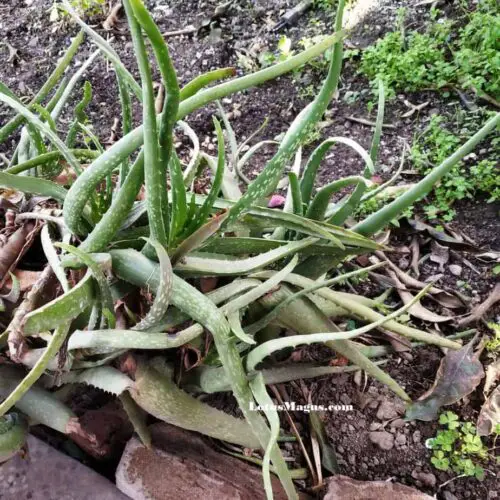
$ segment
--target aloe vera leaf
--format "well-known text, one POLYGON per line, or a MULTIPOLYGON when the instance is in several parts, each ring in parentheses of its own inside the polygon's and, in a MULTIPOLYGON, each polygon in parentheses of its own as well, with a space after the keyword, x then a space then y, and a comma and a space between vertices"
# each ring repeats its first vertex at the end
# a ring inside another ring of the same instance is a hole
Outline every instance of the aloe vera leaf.
MULTIPOLYGON (((247 327, 247 332, 251 334, 255 334, 262 329, 279 316, 283 309, 291 305, 297 299, 308 295, 320 289, 329 287, 335 284, 360 275, 380 267, 381 262, 363 269, 350 272, 337 277, 322 281, 306 288, 291 295, 277 305, 266 315, 247 327)), ((272 271, 268 275, 267 281, 279 275, 279 282, 288 280, 285 279, 291 274, 291 271, 284 274, 272 271)), ((263 273, 257 273, 252 276, 257 277, 264 275, 263 273)))
POLYGON ((163 317, 168 309, 170 297, 172 292, 173 272, 169 257, 163 246, 157 241, 150 239, 145 239, 156 250, 159 262, 160 280, 156 292, 156 297, 148 313, 138 324, 134 326, 133 330, 143 330, 154 327, 163 317))
MULTIPOLYGON (((75 331, 69 341, 68 350, 81 349, 91 349, 95 352, 107 352, 111 349, 140 349, 161 350, 179 347, 199 337, 205 329, 201 324, 197 323, 185 329, 178 332, 174 335, 168 335, 150 330, 146 333, 128 330, 111 330, 75 331)), ((138 286, 148 286, 155 292, 158 287, 158 267, 154 264, 148 267, 139 265, 131 274, 131 267, 124 265, 125 261, 131 262, 127 257, 131 255, 130 251, 120 252, 114 256, 115 264, 118 272, 125 271, 126 277, 132 281, 138 286), (137 272, 141 267, 143 271, 137 272)), ((214 304, 218 304, 248 289, 262 284, 257 280, 243 279, 245 280, 236 280, 232 283, 211 292, 207 296, 214 304)), ((190 318, 179 311, 172 321, 157 325, 162 331, 166 328, 176 326, 190 318)), ((231 301, 220 309, 224 313, 231 310, 231 301)))
POLYGON ((3 94, 0 94, 0 101, 11 107, 20 114, 31 124, 47 137, 57 148, 61 152, 68 163, 77 171, 81 168, 75 156, 71 152, 55 133, 24 105, 20 104, 15 100, 3 94))
POLYGON ((237 143, 236 136, 225 111, 220 101, 216 101, 217 107, 222 118, 227 135, 230 149, 229 167, 234 170, 238 161, 238 147, 237 143))
POLYGON ((64 107, 70 98, 74 96, 74 89, 76 85, 82 76, 93 63, 100 53, 100 51, 96 49, 89 57, 79 68, 70 79, 64 91, 51 112, 51 116, 53 120, 56 120, 60 115, 64 107))
POLYGON ((141 188, 144 177, 144 155, 142 150, 129 172, 123 184, 112 201, 111 206, 82 243, 79 248, 88 253, 94 253, 104 250, 108 244, 119 230, 124 220, 134 204, 134 201, 141 188))
MULTIPOLYGON (((263 376, 266 385, 283 383, 295 380, 322 377, 335 374, 354 372, 361 369, 356 365, 340 366, 320 366, 308 363, 296 363, 285 366, 280 366, 268 369, 258 370, 263 376)), ((209 394, 219 392, 225 392, 230 390, 230 386, 222 367, 214 367, 202 366, 195 369, 193 373, 187 374, 187 379, 182 384, 191 387, 195 387, 202 392, 209 394)), ((381 361, 376 364, 382 364, 386 361, 381 361)))
POLYGON ((176 123, 183 131, 184 134, 188 136, 191 141, 193 145, 192 156, 190 161, 188 165, 185 169, 183 175, 184 182, 185 186, 190 186, 194 179, 198 168, 200 164, 201 160, 200 149, 200 145, 198 137, 195 132, 185 121, 180 120, 176 123))
MULTIPOLYGON (((84 33, 80 32, 74 39, 63 57, 58 63, 56 67, 42 87, 29 103, 28 106, 37 103, 41 103, 47 96, 64 74, 64 72, 71 62, 84 38, 84 33)), ((12 133, 26 118, 18 112, 18 114, 0 129, 0 143, 3 143, 12 133)))
POLYGON ((49 233, 49 227, 46 223, 41 231, 41 239, 42 247, 48 263, 51 267, 54 273, 58 279, 62 287, 64 292, 69 292, 70 288, 69 284, 66 277, 65 272, 62 266, 58 255, 55 249, 49 233))
POLYGON ((353 184, 357 185, 361 183, 365 185, 366 181, 362 176, 351 176, 333 182, 321 188, 315 196, 309 206, 306 216, 310 219, 317 220, 321 220, 324 218, 328 205, 330 199, 332 195, 345 187, 353 184))
POLYGON ((180 102, 191 97, 197 93, 202 89, 211 83, 215 81, 225 79, 236 74, 235 69, 231 67, 227 67, 214 70, 203 74, 196 77, 188 83, 181 89, 180 94, 180 102))
MULTIPOLYGON (((270 160, 261 173, 250 185, 247 191, 232 208, 228 219, 228 223, 236 220, 243 211, 255 203, 254 202, 270 193, 275 187, 287 162, 299 146, 301 141, 310 131, 319 120, 325 111, 338 85, 342 63, 343 41, 337 41, 334 46, 328 74, 316 98, 299 114, 290 127, 281 143, 275 156, 270 160)), ((345 0, 339 0, 335 25, 335 30, 338 34, 342 28, 342 17, 345 0)))
POLYGON ((29 313, 25 317, 23 327, 23 334, 30 335, 53 329, 75 318, 92 303, 94 296, 92 277, 92 273, 87 273, 85 277, 73 288, 67 293, 58 297, 52 301, 29 313))
MULTIPOLYGON (((127 135, 132 129, 132 106, 129 88, 121 74, 116 72, 117 83, 119 92, 121 111, 122 132, 122 136, 127 135)), ((129 163, 128 158, 124 158, 120 166, 119 179, 120 187, 122 187, 129 172, 129 163)))
POLYGON ((80 249, 65 243, 56 243, 55 246, 61 248, 67 252, 75 256, 89 269, 97 283, 99 289, 100 299, 102 303, 102 313, 106 320, 110 328, 114 328, 116 322, 116 318, 114 312, 114 304, 109 285, 107 279, 98 263, 88 254, 80 249))
POLYGON ((363 235, 370 235, 375 233, 380 230, 415 202, 421 199, 431 191, 434 185, 456 165, 460 161, 467 155, 496 128, 500 125, 500 113, 497 113, 488 120, 478 132, 477 132, 458 149, 438 166, 431 170, 432 171, 407 191, 397 198, 354 226, 353 230, 363 235))
MULTIPOLYGON (((74 118, 70 126, 70 128, 66 137, 66 145, 70 148, 74 147, 76 141, 79 125, 79 124, 84 123, 89 119, 85 111, 86 108, 90 103, 92 99, 92 87, 89 81, 85 81, 83 88, 83 94, 82 98, 75 107, 74 114, 74 118)), ((77 174, 81 174, 78 171, 77 174)))
MULTIPOLYGON (((253 372, 258 364, 266 357, 277 351, 287 347, 295 347, 302 343, 308 344, 320 342, 324 343, 332 341, 352 339, 370 331, 397 317, 405 312, 409 308, 408 303, 387 316, 383 316, 376 321, 365 326, 348 331, 331 332, 323 333, 311 333, 304 335, 289 336, 284 338, 270 340, 250 351, 247 357, 247 365, 249 372, 253 372)), ((417 301, 426 294, 432 285, 429 285, 419 292, 417 301)), ((412 304, 416 303, 416 299, 412 299, 412 304)))
POLYGON ((370 156, 374 164, 377 162, 380 141, 383 129, 383 125, 385 110, 385 89, 383 81, 380 77, 378 80, 378 106, 376 122, 370 150, 370 156))
POLYGON ((36 382, 43 374, 48 364, 57 353, 62 346, 66 338, 69 331, 70 323, 65 323, 58 326, 55 330, 44 352, 35 365, 10 394, 4 400, 0 405, 0 417, 2 416, 16 404, 36 382))
MULTIPOLYGON (((8 168, 3 171, 3 173, 13 174, 17 174, 38 166, 60 160, 64 157, 62 153, 58 151, 51 151, 35 157, 27 161, 8 168)), ((94 150, 82 149, 70 149, 71 153, 77 158, 84 159, 95 159, 99 154, 94 150)))
POLYGON ((225 260, 221 259, 204 257, 200 254, 196 256, 186 256, 183 261, 178 263, 175 268, 177 272, 192 275, 217 276, 226 276, 246 274, 268 265, 289 255, 294 254, 304 248, 316 241, 310 238, 294 242, 290 242, 286 245, 269 251, 256 256, 238 260, 225 260))
MULTIPOLYGON (((273 492, 270 471, 271 453, 273 446, 277 446, 277 442, 280 431, 280 421, 276 409, 273 409, 274 404, 267 391, 262 374, 257 374, 254 379, 250 381, 250 387, 254 396, 257 401, 264 409, 263 411, 269 423, 271 430, 268 443, 266 447, 263 459, 262 470, 265 492, 268 500, 273 500, 273 492)), ((287 492, 287 495, 292 498, 297 495, 295 490, 287 492)), ((289 474, 288 468, 285 463, 285 468, 281 471, 282 475, 289 474)), ((289 476, 289 483, 293 485, 291 476, 289 476)))
POLYGON ((172 211, 170 225, 169 243, 173 243, 176 237, 181 230, 183 228, 187 218, 187 197, 180 161, 176 153, 174 152, 169 163, 172 203, 172 211))
POLYGON ((232 312, 246 307, 275 288, 289 274, 293 271, 298 262, 298 256, 296 253, 290 261, 282 270, 278 271, 271 277, 242 295, 232 300, 224 312, 232 312))
POLYGON ((214 117, 213 121, 216 131, 218 143, 218 149, 217 170, 210 191, 203 204, 198 211, 192 222, 188 225, 188 232, 191 232, 199 228, 207 219, 212 209, 213 204, 219 193, 223 179, 225 163, 225 147, 222 129, 217 119, 214 117))
POLYGON ((185 429, 192 430, 225 441, 251 448, 259 448, 259 441, 254 435, 248 423, 207 405, 178 388, 168 377, 162 376, 156 369, 139 362, 136 374, 136 382, 130 393, 139 406, 158 419, 185 429))
POLYGON ((137 349, 160 350, 176 348, 192 341, 203 333, 203 327, 197 325, 194 327, 190 327, 175 335, 169 336, 162 332, 144 332, 133 330, 94 330, 90 331, 76 330, 69 339, 68 346, 69 351, 80 349, 91 349, 95 353, 103 352, 106 353, 114 350, 123 349, 137 349))
POLYGON ((138 405, 133 399, 127 391, 119 396, 120 400, 129 420, 132 424, 135 431, 146 448, 152 448, 152 441, 151 434, 147 426, 147 414, 138 405))
MULTIPOLYGON (((142 101, 144 136, 144 175, 146 194, 146 201, 151 237, 166 246, 168 242, 165 226, 164 216, 166 185, 166 166, 163 162, 164 156, 158 145, 159 138, 155 107, 155 100, 152 75, 147 53, 137 16, 131 1, 124 0, 123 4, 128 20, 142 85, 142 101)), ((152 42, 155 48, 155 38, 152 42)))
POLYGON ((239 159, 235 165, 235 171, 239 178, 244 181, 247 185, 251 183, 251 180, 242 172, 243 168, 246 164, 257 151, 262 147, 269 144, 279 145, 279 142, 272 140, 265 140, 259 142, 248 149, 243 156, 239 159))
MULTIPOLYGON (((339 328, 329 320, 329 318, 310 301, 306 297, 297 299, 294 304, 283 311, 279 318, 280 324, 300 334, 313 334, 319 332, 340 332, 339 328)), ((382 370, 366 356, 363 353, 360 346, 350 340, 334 340, 326 343, 329 347, 339 353, 364 370, 373 377, 390 388, 403 399, 407 400, 409 398, 393 378, 382 370)), ((270 308, 275 306, 292 294, 292 291, 283 285, 279 290, 272 295, 267 296, 259 302, 265 306, 270 308)))
POLYGON ((0 294, 0 302, 4 300, 8 302, 15 303, 19 300, 21 292, 20 283, 17 277, 13 273, 9 271, 11 282, 11 287, 10 291, 6 294, 0 294))
MULTIPOLYGON (((264 238, 242 237, 214 237, 205 243, 198 251, 202 252, 212 253, 219 252, 222 254, 239 255, 262 253, 290 243, 286 240, 277 240, 264 238)), ((316 243, 302 250, 300 255, 315 255, 319 254, 336 255, 343 255, 346 251, 350 251, 354 254, 367 252, 365 249, 350 249, 342 250, 335 246, 320 243, 316 243)))
MULTIPOLYGON (((381 247, 371 239, 366 238, 359 235, 352 231, 320 221, 314 221, 278 210, 254 206, 247 211, 242 217, 242 221, 259 221, 260 227, 276 227, 283 226, 288 229, 319 238, 329 239, 333 236, 340 240, 345 244, 371 249, 376 249, 381 247)), ((234 207, 234 201, 219 199, 214 202, 214 208, 218 209, 234 207)), ((203 203, 204 197, 200 195, 196 196, 197 203, 203 203)))
MULTIPOLYGON (((64 206, 64 217, 69 228, 76 232, 83 208, 94 191, 97 184, 122 161, 142 145, 143 141, 143 126, 139 126, 114 144, 102 155, 93 162, 75 182, 70 190, 64 206)), ((193 96, 180 103, 177 119, 182 119, 188 114, 206 104, 229 95, 263 83, 290 71, 322 53, 335 42, 343 37, 343 33, 338 33, 326 38, 316 45, 298 55, 276 65, 246 76, 229 81, 199 92, 193 96)))
MULTIPOLYGON (((250 410, 250 405, 253 400, 237 347, 231 342, 231 330, 223 314, 209 299, 183 280, 173 274, 172 304, 204 326, 212 333, 218 353, 228 377, 231 381, 231 389, 253 433, 264 448, 268 442, 269 430, 265 422, 259 414, 250 410)), ((145 282, 139 274, 155 266, 146 258, 130 262, 129 257, 134 252, 112 251, 114 269, 118 276, 127 274, 127 280, 132 282, 139 277, 141 282, 145 282)), ((278 447, 274 445, 271 458, 278 471, 284 466, 284 460, 278 447)), ((286 475, 281 474, 280 479, 288 489, 293 489, 293 484, 289 485, 289 481, 286 475)))
POLYGON ((0 172, 0 187, 19 191, 31 194, 36 194, 53 198, 59 201, 63 201, 67 193, 66 189, 53 182, 44 179, 40 179, 27 176, 22 176, 0 172))
MULTIPOLYGON (((168 228, 169 221, 166 176, 166 170, 173 148, 173 131, 176 120, 179 105, 180 93, 177 77, 169 52, 168 47, 160 31, 141 0, 127 0, 126 3, 130 2, 134 15, 150 40, 162 77, 165 92, 165 96, 158 135, 159 147, 159 163, 160 173, 155 174, 160 186, 156 188, 162 196, 161 203, 161 209, 164 215, 163 227, 168 228)), ((152 121, 156 124, 156 118, 153 112, 152 121)), ((147 189, 148 172, 146 168, 146 187, 147 189)), ((163 244, 167 242, 165 238, 165 242, 158 240, 163 244)))
POLYGON ((186 238, 180 244, 171 255, 171 261, 174 265, 188 254, 202 245, 209 238, 218 231, 227 217, 228 213, 229 212, 225 211, 212 217, 203 225, 186 238))
MULTIPOLYGON (((53 394, 37 386, 32 386, 16 403, 15 407, 36 422, 65 434, 69 422, 77 416, 53 394)), ((23 378, 24 372, 11 366, 3 365, 0 370, 0 398, 4 399, 14 390, 23 378)))
POLYGON ((226 313, 227 320, 232 332, 238 339, 247 344, 254 345, 257 343, 252 337, 245 333, 241 325, 240 312, 239 310, 233 310, 235 311, 230 311, 226 313))
POLYGON ((25 446, 28 435, 28 423, 22 415, 15 413, 11 413, 0 417, 0 464, 7 461, 18 453, 25 446))
MULTIPOLYGON (((352 295, 347 293, 334 291, 327 288, 319 288, 315 293, 321 297, 332 302, 338 306, 348 310, 357 317, 365 320, 374 322, 384 317, 363 303, 365 298, 352 295)), ((400 335, 417 340, 421 341, 427 344, 431 344, 454 349, 459 349, 461 345, 442 337, 419 330, 391 320, 384 324, 384 328, 400 335)), ((282 280, 296 286, 303 288, 311 286, 315 286, 317 282, 306 277, 291 273, 282 280)), ((263 272, 261 274, 264 278, 270 275, 263 272)))
POLYGON ((300 187, 297 175, 293 172, 289 172, 288 174, 290 186, 290 191, 292 196, 293 206, 293 213, 299 216, 303 216, 303 204, 300 189, 300 187))
POLYGON ((398 168, 391 178, 387 181, 376 188, 369 191, 361 198, 361 203, 364 203, 370 199, 379 195, 396 181, 399 177, 404 167, 406 152, 408 147, 406 143, 405 143, 402 151, 400 164, 398 168))
POLYGON ((75 370, 61 374, 58 384, 79 383, 87 384, 114 395, 118 396, 132 387, 134 383, 127 375, 112 367, 108 366, 102 366, 78 371, 75 370))

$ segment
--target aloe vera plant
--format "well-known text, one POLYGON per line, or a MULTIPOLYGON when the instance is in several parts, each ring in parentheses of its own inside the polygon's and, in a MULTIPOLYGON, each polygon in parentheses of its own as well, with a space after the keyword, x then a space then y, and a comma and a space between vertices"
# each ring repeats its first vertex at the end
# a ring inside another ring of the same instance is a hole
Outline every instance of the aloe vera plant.
POLYGON ((157 418, 237 445, 263 449, 264 484, 268 497, 272 497, 270 470, 278 475, 289 498, 297 498, 293 480, 277 444, 279 416, 271 410, 263 416, 251 410, 252 402, 269 403, 266 384, 360 369, 380 381, 408 402, 409 396, 383 368, 384 360, 373 361, 374 354, 387 353, 387 346, 367 346, 361 335, 377 327, 420 342, 458 350, 461 344, 399 322, 398 315, 412 304, 384 317, 376 301, 334 289, 341 282, 384 264, 312 281, 350 257, 384 248, 369 237, 425 194, 458 161, 499 125, 498 113, 458 151, 402 196, 348 230, 343 225, 363 200, 375 170, 384 113, 384 93, 380 85, 378 120, 369 152, 348 137, 327 138, 313 151, 302 172, 295 168, 289 179, 289 203, 284 211, 262 207, 261 199, 275 189, 288 163, 327 108, 337 88, 342 62, 342 15, 345 1, 339 1, 334 34, 306 51, 259 72, 209 86, 234 74, 228 67, 198 76, 181 89, 167 46, 142 0, 123 0, 140 72, 140 85, 122 63, 114 49, 68 7, 70 13, 116 71, 124 136, 105 151, 93 135, 85 110, 92 96, 87 83, 65 139, 57 128, 58 112, 76 86, 81 72, 60 81, 84 36, 80 33, 49 80, 27 107, 7 88, 0 86, 0 100, 13 108, 17 115, 0 130, 0 143, 22 125, 21 140, 8 168, 0 174, 0 187, 51 197, 62 205, 62 217, 46 216, 45 224, 56 224, 64 241, 52 244, 47 230, 41 236, 50 267, 32 294, 24 299, 2 339, 23 369, 0 368, 0 460, 21 448, 26 432, 25 422, 12 409, 96 448, 74 414, 47 389, 56 384, 87 383, 118 396, 139 435, 148 443, 147 429, 139 416, 138 406, 157 418), (309 61, 333 45, 328 74, 317 96, 294 120, 272 159, 242 195, 237 179, 241 167, 256 149, 243 158, 230 124, 221 107, 222 126, 214 116, 213 124, 218 140, 217 158, 200 154, 196 134, 183 119, 206 104, 273 79, 309 61), (312 366, 260 367, 281 349, 322 341, 352 363, 346 367, 312 366), (316 174, 326 153, 338 142, 348 146, 360 159, 360 174, 336 181, 315 191, 316 174), (215 343, 198 367, 176 384, 162 351, 197 343, 208 330, 215 343), (127 326, 116 326, 114 303, 136 288, 155 296, 143 319, 130 316, 127 326), (245 419, 234 418, 199 401, 192 394, 232 391, 245 419), (196 151, 193 162, 183 166, 174 147, 174 135, 177 124, 189 135, 196 151), (166 94, 161 114, 156 116, 148 45, 159 68, 166 94), (190 190, 201 161, 214 172, 207 196, 190 190), (138 366, 133 379, 113 367, 115 358, 132 349, 138 366), (50 285, 51 267, 64 292, 42 304, 33 299, 50 285), (226 283, 205 294, 193 285, 191 278, 223 277, 226 283), (70 185, 59 185, 55 179, 63 159, 77 179, 70 185), (132 129, 131 112, 132 98, 142 104, 143 124, 132 129), (348 317, 365 324, 352 332, 342 331, 336 320, 348 317), (69 268, 87 268, 71 288, 65 274, 69 268), (330 199, 345 186, 352 186, 352 193, 334 205, 330 199), (46 346, 34 348, 28 339, 36 335, 46 346), (295 334, 273 339, 274 333, 286 330, 295 334), (224 126, 231 154, 225 153, 224 126), (146 201, 136 200, 144 185, 146 201), (59 82, 59 88, 47 104, 47 97, 59 82))

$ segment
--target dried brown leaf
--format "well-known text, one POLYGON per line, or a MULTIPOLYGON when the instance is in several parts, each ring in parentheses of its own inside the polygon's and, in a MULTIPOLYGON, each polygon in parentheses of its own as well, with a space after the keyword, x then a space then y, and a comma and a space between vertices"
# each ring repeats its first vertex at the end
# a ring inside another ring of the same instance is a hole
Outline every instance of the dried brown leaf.
POLYGON ((500 386, 498 386, 492 393, 486 401, 481 409, 477 423, 477 431, 480 436, 486 436, 492 433, 495 429, 496 425, 500 423, 500 386))
POLYGON ((441 361, 433 386, 414 403, 409 406, 406 413, 406 418, 410 420, 416 419, 426 421, 431 421, 437 418, 439 410, 442 406, 450 405, 455 403, 469 394, 477 387, 484 375, 483 367, 473 349, 474 339, 470 343, 458 350, 454 351, 450 350, 441 361))

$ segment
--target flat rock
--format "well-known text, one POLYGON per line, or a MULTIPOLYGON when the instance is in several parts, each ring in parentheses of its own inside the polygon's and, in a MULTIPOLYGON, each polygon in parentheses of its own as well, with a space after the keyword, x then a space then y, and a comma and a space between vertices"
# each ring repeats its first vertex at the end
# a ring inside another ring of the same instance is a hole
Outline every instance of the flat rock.
POLYGON ((375 431, 369 433, 369 440, 380 448, 386 451, 391 450, 394 446, 394 435, 386 431, 375 431))
POLYGON ((28 436, 28 455, 25 459, 18 455, 0 466, 0 499, 5 500, 87 500, 91 499, 108 500, 128 500, 126 496, 117 489, 115 485, 99 474, 33 436, 28 436))
POLYGON ((394 401, 388 400, 383 400, 378 407, 376 415, 377 419, 384 421, 385 420, 390 420, 398 418, 400 414, 404 413, 404 409, 401 405, 394 401))
MULTIPOLYGON (((266 498, 260 469, 248 463, 216 451, 206 443, 200 435, 163 423, 150 426, 153 446, 149 450, 135 437, 129 440, 123 454, 116 473, 116 484, 121 491, 135 500, 177 500, 181 498, 202 498, 206 500, 257 500, 266 498)), ((278 500, 287 499, 278 480, 273 477, 274 498, 278 500)))
POLYGON ((327 479, 327 491, 323 500, 379 500, 383 499, 412 500, 432 500, 432 497, 421 492, 413 488, 397 483, 382 481, 358 481, 345 476, 338 475, 327 479))

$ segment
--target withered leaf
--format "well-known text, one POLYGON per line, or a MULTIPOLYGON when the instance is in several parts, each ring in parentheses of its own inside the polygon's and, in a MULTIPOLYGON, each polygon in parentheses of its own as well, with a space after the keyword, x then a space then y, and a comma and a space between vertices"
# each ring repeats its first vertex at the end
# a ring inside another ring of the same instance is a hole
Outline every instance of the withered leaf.
POLYGON ((486 436, 492 433, 498 423, 500 423, 500 386, 497 386, 496 388, 485 402, 480 412, 477 423, 477 431, 480 436, 486 436))
POLYGON ((441 361, 433 386, 415 402, 408 407, 406 413, 406 419, 411 420, 416 419, 426 421, 431 421, 437 418, 440 407, 455 403, 472 392, 477 387, 484 375, 483 367, 473 349, 473 341, 460 349, 455 351, 450 350, 441 361))

